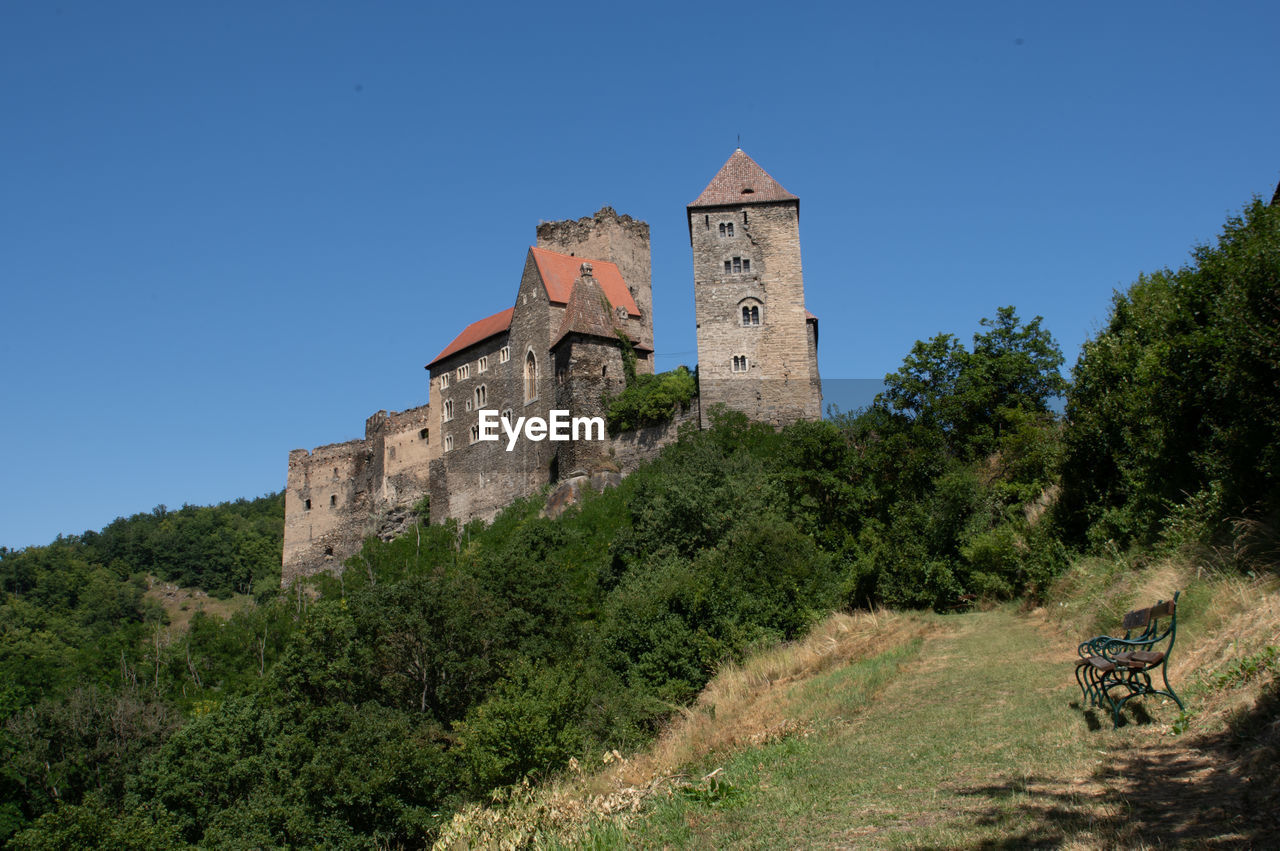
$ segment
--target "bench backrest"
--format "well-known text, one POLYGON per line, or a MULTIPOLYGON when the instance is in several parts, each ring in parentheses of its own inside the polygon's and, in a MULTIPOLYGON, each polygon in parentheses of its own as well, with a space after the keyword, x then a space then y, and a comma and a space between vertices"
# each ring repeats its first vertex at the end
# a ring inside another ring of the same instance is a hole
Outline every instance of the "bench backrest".
POLYGON ((1145 628, 1152 622, 1164 617, 1172 617, 1176 610, 1176 603, 1177 593, 1171 601, 1162 601, 1151 607, 1128 612, 1124 617, 1121 627, 1127 631, 1145 628))

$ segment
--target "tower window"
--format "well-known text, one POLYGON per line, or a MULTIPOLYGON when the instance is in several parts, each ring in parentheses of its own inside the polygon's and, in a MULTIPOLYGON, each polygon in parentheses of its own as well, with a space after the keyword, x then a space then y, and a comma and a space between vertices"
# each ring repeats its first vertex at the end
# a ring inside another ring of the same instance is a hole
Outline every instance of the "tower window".
POLYGON ((509 408, 502 411, 501 418, 509 423, 513 421, 513 411, 509 408))
POLYGON ((439 381, 439 385, 441 390, 447 389, 450 385, 450 373, 446 373, 441 375, 439 381))
POLYGON ((748 306, 744 305, 742 308, 742 326, 757 326, 760 324, 759 315, 759 306, 748 306))
POLYGON ((472 399, 468 398, 465 403, 465 411, 470 412, 473 408, 473 403, 472 399))
POLYGON ((509 346, 503 346, 499 352, 499 363, 505 363, 509 361, 510 351, 509 346))
POLYGON ((429 428, 424 428, 419 431, 419 436, 421 440, 426 441, 429 439, 429 428))
POLYGON ((470 364, 465 364, 457 368, 457 372, 456 376, 459 381, 469 378, 470 374, 470 364))
POLYGON ((732 265, 730 260, 725 260, 724 265, 725 269, 724 270, 726 274, 731 273, 732 269, 732 265))
POLYGON ((487 390, 485 385, 482 384, 475 388, 474 394, 475 406, 477 408, 483 407, 486 403, 487 399, 487 390))
POLYGON ((748 371, 748 358, 744 355, 738 355, 733 357, 732 368, 732 372, 744 372, 748 371))
POLYGON ((309 499, 305 499, 304 509, 308 511, 312 509, 311 500, 309 499))
POLYGON ((453 400, 445 400, 442 415, 442 421, 445 422, 452 420, 454 415, 453 410, 453 400))
POLYGON ((479 358, 478 365, 478 372, 482 373, 488 370, 488 356, 483 356, 479 358))
POLYGON ((470 439, 471 443, 476 443, 479 439, 479 428, 478 424, 476 425, 472 425, 470 429, 470 439))
POLYGON ((453 439, 452 435, 446 435, 444 439, 444 450, 447 452, 452 451, 453 447, 453 439))
POLYGON ((337 503, 336 502, 336 495, 331 495, 330 501, 330 505, 331 507, 335 507, 337 503))
POLYGON ((735 257, 724 261, 725 269, 725 273, 741 273, 750 272, 751 267, 749 258, 735 257))
POLYGON ((721 237, 734 237, 734 224, 731 222, 723 222, 719 224, 719 233, 721 237))

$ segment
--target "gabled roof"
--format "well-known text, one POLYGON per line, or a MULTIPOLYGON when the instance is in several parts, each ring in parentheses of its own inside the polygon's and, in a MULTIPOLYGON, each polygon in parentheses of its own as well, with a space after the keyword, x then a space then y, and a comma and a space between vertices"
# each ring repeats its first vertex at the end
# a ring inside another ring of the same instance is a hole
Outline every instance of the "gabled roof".
POLYGON ((799 201, 798 197, 790 193, 739 148, 732 155, 695 201, 687 206, 691 208, 700 207, 766 203, 782 201, 799 201))
POLYGON ((568 334, 573 333, 605 338, 616 339, 616 325, 612 317, 611 307, 599 284, 592 279, 581 278, 574 286, 566 307, 559 330, 553 337, 552 349, 556 347, 568 334))
POLYGON ((476 321, 467 326, 436 358, 426 365, 427 370, 440 361, 469 347, 508 330, 510 326, 514 308, 509 308, 496 314, 476 321))
POLYGON ((639 317, 640 313, 632 296, 618 268, 614 263, 583 257, 561 254, 534 246, 530 250, 551 302, 567 305, 573 292, 575 282, 581 275, 581 266, 584 262, 592 264, 594 277, 613 308, 625 307, 631 317, 639 317))

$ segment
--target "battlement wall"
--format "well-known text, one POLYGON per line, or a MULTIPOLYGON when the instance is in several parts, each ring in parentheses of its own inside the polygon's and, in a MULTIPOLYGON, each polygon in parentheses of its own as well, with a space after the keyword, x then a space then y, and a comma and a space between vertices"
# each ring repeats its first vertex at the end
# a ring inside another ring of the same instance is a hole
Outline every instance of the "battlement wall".
POLYGON ((358 552, 365 536, 377 532, 379 515, 396 506, 415 502, 426 493, 429 456, 427 436, 421 432, 428 428, 429 412, 427 405, 401 412, 378 412, 366 420, 366 438, 323 445, 312 450, 296 449, 289 453, 285 498, 285 515, 282 578, 283 585, 325 570, 338 571, 343 561, 358 552))

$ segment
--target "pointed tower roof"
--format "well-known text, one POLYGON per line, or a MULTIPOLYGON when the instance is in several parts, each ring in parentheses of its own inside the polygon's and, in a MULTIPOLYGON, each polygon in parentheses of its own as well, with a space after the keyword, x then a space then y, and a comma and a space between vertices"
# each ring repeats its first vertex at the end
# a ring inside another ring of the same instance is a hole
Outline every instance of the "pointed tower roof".
POLYGON ((611 304, 599 283, 591 276, 589 267, 572 285, 572 292, 568 299, 559 329, 553 338, 552 349, 569 334, 574 333, 605 338, 616 338, 616 325, 611 314, 611 304))
POLYGON ((689 208, 716 206, 734 206, 744 204, 769 203, 783 201, 799 201, 798 197, 790 193, 739 148, 732 155, 695 201, 689 204, 689 208))

